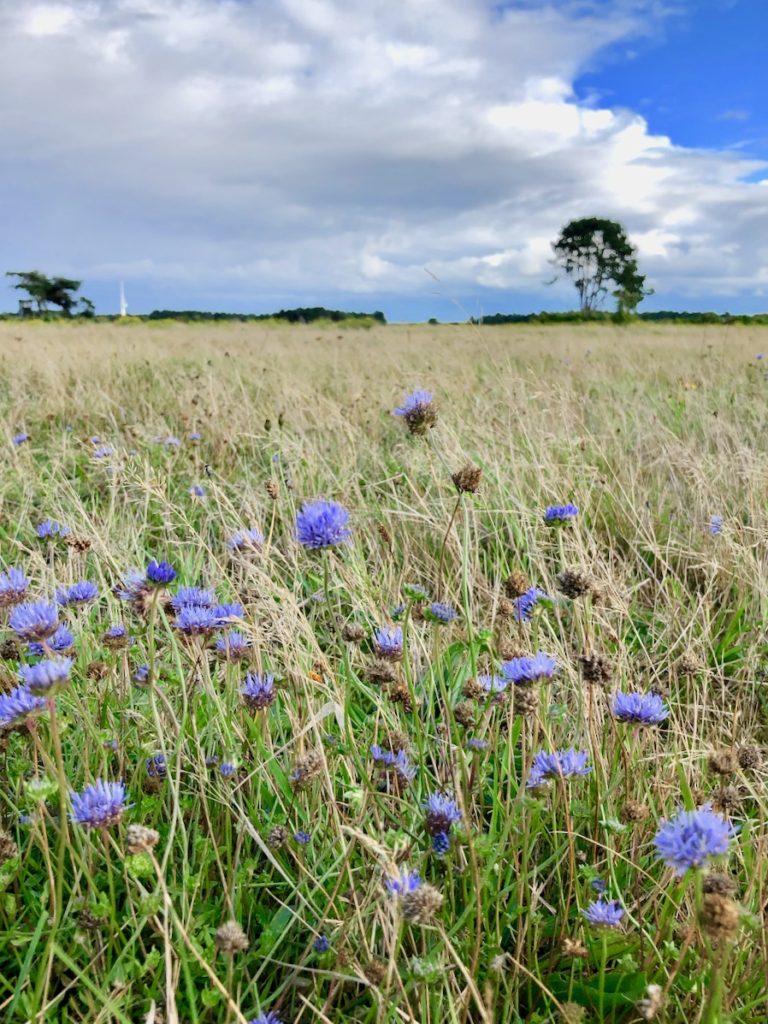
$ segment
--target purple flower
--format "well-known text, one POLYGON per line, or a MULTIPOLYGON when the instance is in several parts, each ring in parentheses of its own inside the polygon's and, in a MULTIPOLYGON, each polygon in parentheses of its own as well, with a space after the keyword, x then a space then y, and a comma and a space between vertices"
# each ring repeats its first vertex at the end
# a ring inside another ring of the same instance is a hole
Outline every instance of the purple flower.
POLYGON ((517 685, 531 684, 545 678, 551 678, 557 667, 556 660, 543 652, 539 652, 535 655, 515 658, 503 662, 501 666, 502 673, 507 680, 517 685))
POLYGON ((178 447, 182 444, 180 440, 177 436, 169 435, 162 439, 158 438, 154 439, 159 443, 163 444, 167 447, 178 447))
POLYGON ((199 431, 190 432, 188 436, 190 441, 197 441, 201 440, 202 435, 199 431))
POLYGON ((128 638, 128 631, 123 625, 117 624, 113 624, 103 633, 103 640, 108 641, 120 641, 128 638))
POLYGON ((613 714, 619 721, 647 725, 656 725, 667 719, 669 711, 660 696, 654 693, 643 694, 635 692, 630 693, 618 692, 613 701, 613 714))
POLYGON ((116 586, 113 591, 118 598, 131 604, 137 604, 149 593, 150 587, 145 574, 140 570, 134 568, 125 573, 120 585, 116 586))
POLYGON ((15 446, 19 446, 26 442, 30 440, 30 435, 24 431, 13 436, 12 441, 15 446))
POLYGON ((607 900, 601 897, 597 900, 592 902, 582 913, 586 920, 594 926, 604 928, 619 928, 625 912, 617 900, 607 900))
POLYGON ((227 547, 232 551, 260 551, 264 543, 264 535, 258 528, 253 527, 248 529, 244 528, 236 531, 231 535, 227 541, 227 547))
POLYGON ((188 636, 208 635, 220 629, 222 624, 214 609, 205 606, 191 605, 182 605, 176 615, 175 626, 178 630, 188 636))
POLYGON ((40 601, 18 604, 11 610, 8 620, 9 627, 22 639, 42 641, 54 634, 59 625, 56 605, 40 601))
POLYGON ((127 807, 125 787, 122 782, 107 782, 98 779, 94 784, 86 786, 81 794, 71 793, 72 809, 72 821, 88 828, 102 828, 118 823, 127 807))
POLYGON ((736 831, 727 820, 712 811, 711 805, 707 804, 696 810, 682 810, 672 819, 665 822, 656 834, 655 843, 658 856, 679 875, 683 875, 688 869, 702 867, 709 858, 727 853, 730 839, 736 831))
POLYGON ((98 595, 98 589, 96 585, 89 581, 83 580, 58 590, 56 596, 57 603, 62 606, 77 605, 87 604, 97 599, 98 595))
POLYGON ((384 884, 386 889, 389 894, 397 896, 402 896, 410 892, 416 891, 423 883, 418 871, 411 872, 407 868, 402 867, 398 876, 393 878, 387 879, 384 884))
POLYGON ((281 1020, 277 1014, 274 1011, 260 1012, 256 1017, 247 1022, 249 1024, 282 1024, 281 1020))
POLYGON ((377 745, 372 745, 370 749, 371 754, 374 760, 384 768, 393 770, 401 779, 407 782, 411 782, 415 778, 416 772, 416 768, 410 764, 407 753, 403 750, 398 751, 396 754, 377 745))
POLYGON ((262 675, 256 672, 249 672, 244 676, 243 685, 240 692, 247 707, 252 711, 262 710, 271 706, 276 697, 276 691, 274 685, 274 674, 268 674, 262 675))
POLYGON ((213 610, 222 627, 229 625, 235 620, 244 618, 244 610, 242 605, 236 601, 231 603, 224 603, 216 606, 213 610))
POLYGON ((27 594, 29 583, 22 569, 13 567, 4 572, 0 573, 0 608, 6 608, 23 601, 27 594))
POLYGON ((233 662, 241 661, 248 657, 250 647, 250 643, 249 639, 239 632, 233 630, 228 632, 216 640, 216 651, 219 656, 233 662))
POLYGON ((92 453, 93 458, 99 460, 111 457, 115 453, 111 445, 106 444, 95 447, 92 453))
POLYGON ((171 604, 174 610, 178 611, 185 606, 193 606, 210 608, 215 604, 216 598, 213 591, 197 587, 189 586, 181 586, 171 600, 171 604))
POLYGON ((313 941, 313 948, 315 952, 321 954, 327 952, 331 947, 331 942, 325 935, 320 935, 313 941))
POLYGON ((561 525, 566 524, 578 515, 579 511, 578 507, 570 503, 562 505, 556 505, 548 506, 544 513, 544 520, 549 525, 561 525))
POLYGON ((197 498, 204 498, 206 495, 206 490, 201 484, 197 484, 190 487, 189 492, 190 496, 197 498))
POLYGON ((449 836, 452 826, 461 820, 462 814, 455 800, 446 794, 440 792, 431 794, 423 806, 426 813, 425 826, 428 834, 434 838, 438 836, 449 836))
POLYGON ((157 562, 154 558, 147 564, 146 576, 149 581, 158 585, 166 585, 174 581, 177 575, 174 568, 166 561, 157 562))
POLYGON ((236 772, 236 768, 234 764, 230 762, 222 762, 219 768, 219 772, 221 776, 225 778, 229 778, 233 776, 236 772))
POLYGON ((73 663, 73 658, 56 658, 42 660, 33 666, 25 665, 19 665, 19 674, 27 688, 35 694, 41 694, 50 695, 62 687, 69 679, 73 663))
POLYGON ((305 831, 299 830, 294 833, 294 840, 300 845, 304 846, 308 845, 311 841, 311 834, 305 831))
POLYGON ((489 742, 481 738, 472 737, 467 740, 467 744, 472 750, 483 751, 489 748, 489 742))
POLYGON ((722 534, 722 530, 724 519, 725 518, 721 515, 716 514, 711 516, 709 523, 709 531, 711 535, 716 536, 722 534))
POLYGON ((529 622, 539 601, 543 599, 548 600, 552 599, 543 591, 537 587, 533 587, 514 600, 514 612, 516 620, 525 622, 529 622))
POLYGON ((38 538, 42 539, 58 537, 66 537, 70 532, 68 527, 54 520, 48 519, 37 526, 36 531, 38 538))
POLYGON ((393 415, 404 419, 411 434, 416 435, 424 435, 429 428, 433 427, 437 420, 437 410, 432 393, 423 389, 417 389, 405 398, 402 405, 393 409, 393 415))
POLYGON ((299 543, 306 548, 314 550, 330 547, 346 542, 351 537, 351 531, 348 527, 349 513, 339 503, 323 500, 317 500, 304 503, 296 518, 296 536, 299 543))
POLYGON ((46 700, 33 694, 27 686, 18 686, 8 693, 0 693, 0 732, 20 726, 28 720, 45 710, 47 706, 46 700))
POLYGON ((443 856, 450 850, 450 835, 446 832, 439 832, 431 837, 431 843, 434 853, 439 857, 443 856))
POLYGON ((148 777, 163 780, 167 777, 167 766, 165 757, 162 752, 158 752, 146 759, 145 764, 146 772, 148 777))
POLYGON ((432 602, 424 612, 424 617, 433 622, 444 625, 449 624, 455 620, 458 614, 454 608, 444 603, 438 602, 432 602))
POLYGON ((150 673, 150 669, 148 664, 144 663, 136 667, 131 680, 138 685, 143 685, 148 681, 150 673))
POLYGON ((377 656, 384 659, 395 661, 400 660, 403 654, 403 632, 401 627, 397 627, 377 629, 374 635, 374 645, 377 656))
POLYGON ((588 763, 588 754, 584 752, 578 752, 572 748, 551 753, 541 751, 535 755, 527 784, 527 788, 536 788, 553 778, 567 778, 586 775, 592 771, 588 763))
POLYGON ((594 878, 590 884, 592 889, 596 892, 601 895, 605 893, 607 888, 607 884, 604 880, 599 878, 594 878))
POLYGON ((57 654, 64 654, 70 651, 74 644, 74 635, 63 625, 59 625, 51 637, 47 639, 45 646, 39 642, 32 642, 28 644, 29 653, 38 657, 42 657, 46 656, 48 650, 57 654))

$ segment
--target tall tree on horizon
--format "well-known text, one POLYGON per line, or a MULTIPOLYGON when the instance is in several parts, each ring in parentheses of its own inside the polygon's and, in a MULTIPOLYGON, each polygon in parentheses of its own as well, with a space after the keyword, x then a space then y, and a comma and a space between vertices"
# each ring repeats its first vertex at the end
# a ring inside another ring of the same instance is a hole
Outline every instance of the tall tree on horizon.
POLYGON ((562 230, 553 247, 555 254, 554 263, 572 279, 579 295, 581 312, 588 313, 596 309, 608 291, 610 281, 616 286, 612 293, 617 300, 618 312, 632 312, 649 292, 645 287, 645 276, 639 273, 636 257, 637 250, 630 242, 622 225, 607 218, 590 217, 570 221, 562 230))

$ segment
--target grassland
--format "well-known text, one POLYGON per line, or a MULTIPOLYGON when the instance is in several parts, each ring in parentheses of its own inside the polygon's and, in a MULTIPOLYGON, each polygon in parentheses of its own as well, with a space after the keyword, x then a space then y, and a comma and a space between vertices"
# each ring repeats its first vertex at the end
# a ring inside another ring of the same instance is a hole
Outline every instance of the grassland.
MULTIPOLYGON (((768 350, 768 332, 755 328, 566 328, 375 327, 370 330, 229 326, 4 324, 0 325, 0 570, 21 566, 37 599, 86 578, 99 586, 98 601, 60 613, 75 638, 71 679, 40 716, 0 738, 0 1017, 8 1021, 228 1024, 271 1012, 289 1022, 690 1022, 748 1024, 766 1020, 766 709, 768 578, 768 381, 757 353, 768 350), (167 558, 182 584, 212 587, 220 601, 240 601, 250 651, 242 665, 217 658, 209 642, 182 636, 162 590, 136 608, 112 594, 125 572, 167 558), (679 878, 658 858, 653 839, 665 819, 708 802, 738 829, 726 855, 679 878), (295 543, 295 514, 307 498, 338 500, 351 514, 352 541, 319 553, 295 543), (501 660, 542 650, 558 661, 552 680, 484 700, 470 681, 498 671, 501 660), (71 795, 97 779, 125 781, 129 809, 109 828, 88 829, 70 819, 71 795), (532 791, 526 785, 535 753, 571 747, 587 753, 591 772, 532 791), (670 713, 662 725, 633 728, 610 713, 619 690, 659 693, 670 713), (443 856, 433 851, 422 804, 438 791, 453 797, 462 813, 443 856), (414 438, 391 410, 415 386, 435 392, 438 424, 414 438), (407 866, 438 892, 419 921, 384 885, 407 866), (372 636, 403 602, 404 658, 385 669, 373 653, 372 636), (277 699, 262 711, 250 710, 239 692, 247 668, 276 675, 277 699), (624 912, 617 928, 595 929, 583 916, 603 883, 624 912), (550 595, 525 623, 515 617, 513 572, 550 595), (399 781, 371 758, 371 745, 407 750, 416 778, 399 781), (410 583, 459 611, 448 627, 422 621, 423 602, 406 597, 410 583), (552 530, 542 521, 545 507, 565 501, 581 510, 570 526, 552 530), (450 476, 468 462, 483 470, 478 492, 458 494, 450 476), (157 845, 135 854, 125 849, 131 823, 157 830, 157 845), (589 576, 589 594, 570 599, 557 575, 576 567, 589 576), (255 526, 266 536, 260 550, 230 551, 228 537, 255 526), (243 929, 249 948, 227 952, 216 929, 233 920, 243 929), (65 541, 40 541, 35 528, 49 518, 70 527, 65 541), (129 628, 132 644, 121 651, 104 643, 105 630, 118 622, 129 628), (584 679, 584 657, 603 660, 601 679, 584 679)), ((16 687, 18 664, 36 660, 2 623, 1 688, 16 687)))

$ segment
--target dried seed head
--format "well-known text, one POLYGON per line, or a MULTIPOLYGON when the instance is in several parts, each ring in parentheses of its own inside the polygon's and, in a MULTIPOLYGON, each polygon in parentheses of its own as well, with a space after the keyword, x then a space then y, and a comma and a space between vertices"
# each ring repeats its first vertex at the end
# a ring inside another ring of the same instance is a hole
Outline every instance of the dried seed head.
POLYGON ((507 597, 513 600, 522 596, 531 588, 530 580, 525 572, 521 570, 515 570, 509 576, 504 584, 504 589, 507 597))
POLYGON ((691 676, 702 670, 704 666, 702 660, 696 652, 689 648, 681 656, 677 664, 678 671, 685 676, 691 676))
POLYGON ((504 597, 499 599, 497 610, 498 616, 501 618, 511 618, 515 612, 515 607, 514 602, 510 599, 504 597))
POLYGON ((579 661, 585 682, 590 684, 604 686, 609 683, 613 675, 613 665, 611 661, 605 654, 599 653, 592 653, 580 656, 579 661))
POLYGON ((475 724, 475 709, 471 702, 464 701, 457 704, 453 709, 453 714, 456 721, 462 726, 467 729, 473 728, 475 724))
POLYGON ((385 961, 378 959, 373 959, 366 964, 363 968, 363 972, 368 981, 374 986, 378 986, 385 979, 387 972, 387 965, 385 961))
POLYGON ((738 930, 740 919, 740 910, 738 905, 729 897, 716 893, 706 893, 703 897, 700 918, 700 924, 708 936, 716 943, 733 937, 738 930))
POLYGON ((479 682, 475 678, 470 678, 463 684, 462 693, 467 700, 471 700, 484 702, 487 697, 487 693, 479 682))
POLYGON ((538 709, 539 701, 538 693, 532 687, 516 687, 513 692, 513 713, 525 716, 531 716, 535 714, 538 709))
POLYGON ((270 830, 267 835, 267 844, 274 849, 279 849, 286 844, 290 836, 290 832, 285 826, 277 825, 270 830))
POLYGON ((128 826, 126 833, 126 848, 131 855, 147 852, 153 849, 159 841, 160 836, 156 830, 137 824, 132 824, 128 826))
POLYGON ((323 754, 321 750, 312 750, 296 761, 290 777, 294 788, 299 789, 305 788, 321 774, 325 763, 323 754))
POLYGON ((381 539, 388 547, 392 547, 392 536, 390 532, 387 527, 383 524, 379 523, 377 526, 377 530, 381 539))
POLYGON ((562 1005, 562 1011, 560 1016, 562 1024, 583 1024, 586 1018, 586 1008, 579 1004, 572 1002, 567 1002, 562 1005))
POLYGON ((733 811, 739 804, 742 800, 742 794, 738 788, 734 786, 724 786, 715 794, 712 801, 713 808, 718 812, 727 814, 733 811))
POLYGON ((482 474, 482 470, 468 462, 459 470, 452 474, 452 480, 459 493, 476 493, 479 487, 482 474))
POLYGON ((731 748, 725 748, 711 754, 708 761, 708 767, 713 773, 725 776, 730 775, 736 772, 739 766, 737 752, 731 748))
POLYGON ((376 659, 366 668, 366 675, 368 680, 375 685, 382 686, 395 681, 397 673, 392 663, 383 659, 376 659))
POLYGON ((230 921, 223 924, 216 930, 215 937, 215 943, 218 950, 223 953, 232 956, 236 953, 244 951, 248 948, 249 943, 244 931, 238 923, 234 921, 230 921))
POLYGON ((76 536, 71 534, 67 534, 64 539, 65 543, 76 551, 81 553, 89 550, 92 546, 92 540, 82 536, 76 536))
POLYGON ((103 680, 109 673, 109 667, 105 662, 98 660, 94 660, 89 663, 86 670, 86 674, 87 678, 97 681, 103 680))
POLYGON ((18 847, 12 836, 3 830, 0 830, 0 865, 14 858, 18 855, 18 847))
POLYGON ((521 644, 512 642, 513 643, 507 643, 500 647, 499 654, 500 660, 504 661, 527 656, 529 652, 521 644))
POLYGON ((751 745, 739 747, 737 755, 739 766, 744 770, 753 770, 761 766, 761 755, 760 750, 757 746, 751 745))
POLYGON ((562 571, 556 578, 557 587, 567 598, 575 599, 592 593, 594 599, 595 593, 599 594, 599 588, 594 578, 587 571, 580 568, 570 568, 562 571))
POLYGON ((342 629, 342 638, 345 642, 352 643, 359 643, 366 637, 366 631, 360 624, 353 622, 349 622, 344 625, 342 629))
POLYGON ((81 927, 89 931, 95 931, 102 927, 106 922, 106 918, 98 916, 88 907, 84 907, 80 912, 78 916, 78 922, 81 927))
POLYGON ((102 642, 107 649, 112 650, 121 650, 127 648, 130 643, 130 636, 126 633, 114 635, 105 634, 102 638, 102 642))
POLYGON ((386 735, 382 742, 382 746, 391 752, 396 754, 402 751, 407 752, 410 748, 410 742, 408 736, 402 732, 397 730, 393 730, 386 735))
POLYGON ((588 955, 588 951, 584 944, 579 940, 566 937, 563 940, 561 948, 564 956, 576 958, 586 958, 588 955))
POLYGON ((400 681, 391 685, 388 692, 389 698, 392 703, 401 704, 404 710, 409 713, 413 711, 413 701, 407 686, 404 682, 400 681))
POLYGON ((733 896, 737 889, 737 884, 734 879, 724 874, 716 872, 711 872, 704 876, 703 883, 703 892, 706 894, 714 894, 726 896, 733 896))
POLYGON ((493 957, 490 962, 490 967, 491 971, 497 974, 502 974, 507 968, 509 958, 509 954, 505 953, 501 953, 493 957))
POLYGON ((274 501, 278 498, 279 491, 278 490, 278 485, 274 479, 271 479, 266 482, 265 489, 268 497, 274 501))
POLYGON ((12 638, 8 639, 0 645, 0 659, 5 660, 11 660, 16 661, 20 660, 21 654, 19 646, 15 639, 12 638))
POLYGON ((646 997, 638 1002, 636 1006, 637 1012, 643 1020, 650 1021, 654 1019, 663 1007, 664 1003, 663 990, 659 984, 649 984, 646 989, 646 997))
POLYGON ((630 800, 624 804, 621 813, 621 817, 624 822, 629 823, 638 823, 646 820, 650 814, 650 809, 647 805, 638 801, 630 800))
POLYGON ((443 895, 434 887, 426 883, 421 885, 415 890, 405 893, 402 898, 401 903, 403 917, 407 920, 419 924, 426 924, 430 923, 443 904, 443 895))

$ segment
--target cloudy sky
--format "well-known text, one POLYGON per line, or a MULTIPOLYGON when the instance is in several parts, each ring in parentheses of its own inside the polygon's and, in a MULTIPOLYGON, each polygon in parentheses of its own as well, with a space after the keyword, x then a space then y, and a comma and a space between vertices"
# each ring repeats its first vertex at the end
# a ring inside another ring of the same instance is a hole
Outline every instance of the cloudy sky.
MULTIPOLYGON (((764 0, 310 0, 0 0, 0 267, 77 276, 102 313, 116 310, 121 279, 134 313, 159 308, 268 311, 287 306, 320 304, 365 310, 382 309, 390 319, 461 319, 468 314, 574 307, 575 291, 565 283, 551 284, 550 243, 568 218, 598 214, 626 224, 656 294, 643 307, 757 311, 768 309, 768 78, 764 52, 768 15, 764 0)), ((17 295, 0 280, 0 308, 15 308, 17 295)))

